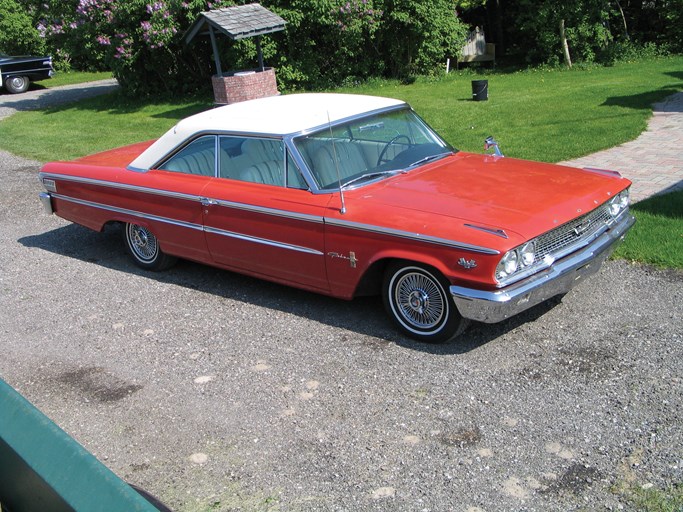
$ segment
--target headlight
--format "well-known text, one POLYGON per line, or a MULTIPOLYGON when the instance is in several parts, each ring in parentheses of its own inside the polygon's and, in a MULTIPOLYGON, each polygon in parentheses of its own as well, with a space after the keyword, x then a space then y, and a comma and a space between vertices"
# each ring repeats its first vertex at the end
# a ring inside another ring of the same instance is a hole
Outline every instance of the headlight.
POLYGON ((622 210, 627 208, 629 206, 630 202, 630 189, 626 189, 620 193, 618 197, 622 210))
POLYGON ((498 265, 496 271, 496 275, 499 280, 504 278, 512 274, 517 270, 518 266, 518 262, 519 258, 516 250, 511 250, 506 253, 501 260, 498 265))
POLYGON ((538 263, 536 256, 536 244, 534 240, 510 250, 503 256, 496 267, 495 278, 499 283, 507 281, 515 275, 521 275, 533 269, 538 263))
POLYGON ((616 218, 618 216, 625 210, 628 208, 630 201, 630 192, 628 188, 620 193, 609 202, 608 209, 611 216, 616 218))
POLYGON ((535 259, 535 246, 534 242, 529 242, 523 246, 520 250, 520 255, 521 265, 525 267, 533 264, 535 259))

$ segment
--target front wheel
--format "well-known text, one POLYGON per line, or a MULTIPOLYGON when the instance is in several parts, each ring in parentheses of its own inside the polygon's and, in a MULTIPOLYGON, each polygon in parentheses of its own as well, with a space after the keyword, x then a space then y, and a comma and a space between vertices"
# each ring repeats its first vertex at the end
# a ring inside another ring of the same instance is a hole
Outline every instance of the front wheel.
POLYGON ((28 77, 24 76, 14 76, 6 80, 5 85, 6 89, 12 94, 16 94, 25 92, 28 88, 30 82, 28 77))
POLYGON ((435 270, 424 265, 406 262, 392 264, 386 271, 383 287, 383 298, 384 304, 393 321, 409 336, 422 342, 433 343, 442 343, 452 340, 465 330, 468 321, 461 316, 448 292, 448 282, 435 270))
POLYGON ((130 223, 126 223, 124 230, 124 237, 126 244, 126 248, 138 266, 146 270, 158 271, 166 269, 170 267, 176 262, 176 258, 165 254, 161 249, 157 238, 150 230, 143 226, 130 223))

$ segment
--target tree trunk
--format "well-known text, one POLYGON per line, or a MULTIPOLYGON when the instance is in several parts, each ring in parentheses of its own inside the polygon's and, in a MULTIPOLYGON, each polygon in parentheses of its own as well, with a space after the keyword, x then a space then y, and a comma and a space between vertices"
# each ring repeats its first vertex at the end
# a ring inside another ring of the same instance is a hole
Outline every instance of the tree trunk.
POLYGON ((572 66, 571 58, 568 44, 565 31, 565 20, 561 18, 559 26, 560 30, 560 35, 564 57, 565 63, 570 69, 572 66))
POLYGON ((630 42, 630 36, 628 30, 626 18, 623 10, 619 1, 617 0, 616 3, 621 14, 621 16, 623 23, 625 34, 626 39, 630 42))

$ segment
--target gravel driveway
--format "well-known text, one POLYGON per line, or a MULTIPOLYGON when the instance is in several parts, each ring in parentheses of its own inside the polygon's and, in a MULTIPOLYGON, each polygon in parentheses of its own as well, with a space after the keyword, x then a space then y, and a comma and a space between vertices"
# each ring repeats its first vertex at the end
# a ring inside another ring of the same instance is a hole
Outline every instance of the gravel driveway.
POLYGON ((610 261, 602 272, 564 298, 497 325, 473 324, 460 342, 442 346, 420 345, 399 337, 387 321, 378 298, 343 302, 186 262, 162 274, 143 273, 126 257, 119 232, 95 233, 44 213, 38 201, 37 164, 1 154, 0 165, 0 375, 123 479, 147 489, 176 511, 254 510, 329 511, 630 510, 625 494, 641 487, 660 489, 683 481, 683 274, 610 261))

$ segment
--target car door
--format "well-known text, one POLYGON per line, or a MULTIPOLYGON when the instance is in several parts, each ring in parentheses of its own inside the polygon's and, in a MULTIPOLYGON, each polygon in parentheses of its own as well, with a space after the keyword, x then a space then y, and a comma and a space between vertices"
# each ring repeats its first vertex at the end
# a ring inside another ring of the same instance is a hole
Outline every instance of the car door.
POLYGON ((164 161, 155 169, 148 171, 145 178, 149 186, 158 192, 142 196, 145 211, 152 212, 148 220, 154 227, 154 233, 164 245, 164 250, 173 255, 205 263, 211 262, 204 232, 202 199, 204 195, 204 190, 217 174, 217 160, 216 155, 217 137, 213 135, 205 135, 191 141, 164 161))
POLYGON ((329 290, 325 268, 324 221, 329 195, 317 195, 310 192, 294 163, 288 156, 282 140, 248 137, 220 137, 220 153, 219 176, 205 188, 204 213, 204 226, 208 248, 215 263, 228 268, 287 284, 319 291, 329 290))

